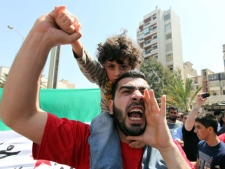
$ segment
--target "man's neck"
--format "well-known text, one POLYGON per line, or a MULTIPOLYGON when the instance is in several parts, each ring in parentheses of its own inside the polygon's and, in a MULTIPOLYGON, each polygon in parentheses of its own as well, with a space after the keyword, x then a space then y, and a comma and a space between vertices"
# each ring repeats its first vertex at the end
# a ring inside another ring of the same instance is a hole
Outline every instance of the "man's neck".
POLYGON ((218 135, 211 135, 206 141, 208 145, 208 146, 213 147, 220 143, 220 141, 218 137, 216 136, 218 135))
POLYGON ((120 137, 121 142, 127 143, 128 144, 132 142, 133 141, 130 141, 126 140, 126 138, 127 136, 121 131, 117 128, 118 133, 119 135, 119 139, 120 137))

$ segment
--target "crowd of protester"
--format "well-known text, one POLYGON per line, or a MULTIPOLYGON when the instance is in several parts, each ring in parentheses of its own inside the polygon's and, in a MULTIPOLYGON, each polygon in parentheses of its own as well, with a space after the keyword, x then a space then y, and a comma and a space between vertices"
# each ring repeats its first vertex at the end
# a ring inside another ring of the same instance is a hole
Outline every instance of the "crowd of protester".
POLYGON ((169 107, 168 110, 167 123, 171 133, 173 139, 177 141, 183 149, 188 159, 194 164, 195 168, 220 168, 225 169, 225 113, 222 111, 216 111, 212 113, 210 112, 204 113, 200 113, 200 109, 207 99, 202 99, 201 94, 197 94, 196 104, 190 112, 179 112, 177 108, 173 106, 169 107))

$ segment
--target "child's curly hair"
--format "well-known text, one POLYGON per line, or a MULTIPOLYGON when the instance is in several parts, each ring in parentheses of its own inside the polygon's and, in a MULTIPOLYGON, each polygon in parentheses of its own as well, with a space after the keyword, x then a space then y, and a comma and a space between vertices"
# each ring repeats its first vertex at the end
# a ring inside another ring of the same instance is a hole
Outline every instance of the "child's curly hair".
POLYGON ((128 58, 129 64, 132 68, 133 69, 137 67, 141 64, 142 61, 141 48, 129 38, 125 35, 114 35, 116 36, 109 37, 103 45, 101 44, 102 43, 98 44, 97 53, 98 62, 103 66, 107 59, 109 61, 114 61, 114 60, 119 64, 123 64, 124 60, 128 58))

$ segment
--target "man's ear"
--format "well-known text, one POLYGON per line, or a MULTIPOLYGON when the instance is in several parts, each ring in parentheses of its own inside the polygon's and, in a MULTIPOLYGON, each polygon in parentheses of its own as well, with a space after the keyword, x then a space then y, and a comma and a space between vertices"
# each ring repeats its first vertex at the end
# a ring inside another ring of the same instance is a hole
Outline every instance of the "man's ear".
POLYGON ((109 112, 110 115, 113 115, 113 100, 109 100, 108 102, 109 112))
POLYGON ((207 127, 209 128, 209 132, 211 133, 215 131, 214 130, 212 126, 207 127))

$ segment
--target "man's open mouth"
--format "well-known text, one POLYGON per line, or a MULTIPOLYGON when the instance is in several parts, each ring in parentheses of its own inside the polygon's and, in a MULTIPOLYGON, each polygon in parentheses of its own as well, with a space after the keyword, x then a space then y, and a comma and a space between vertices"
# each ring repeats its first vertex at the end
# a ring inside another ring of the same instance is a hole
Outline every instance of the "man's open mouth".
POLYGON ((143 111, 141 108, 132 108, 134 109, 130 109, 132 110, 128 112, 128 116, 130 119, 135 121, 136 120, 141 120, 142 119, 143 111))

